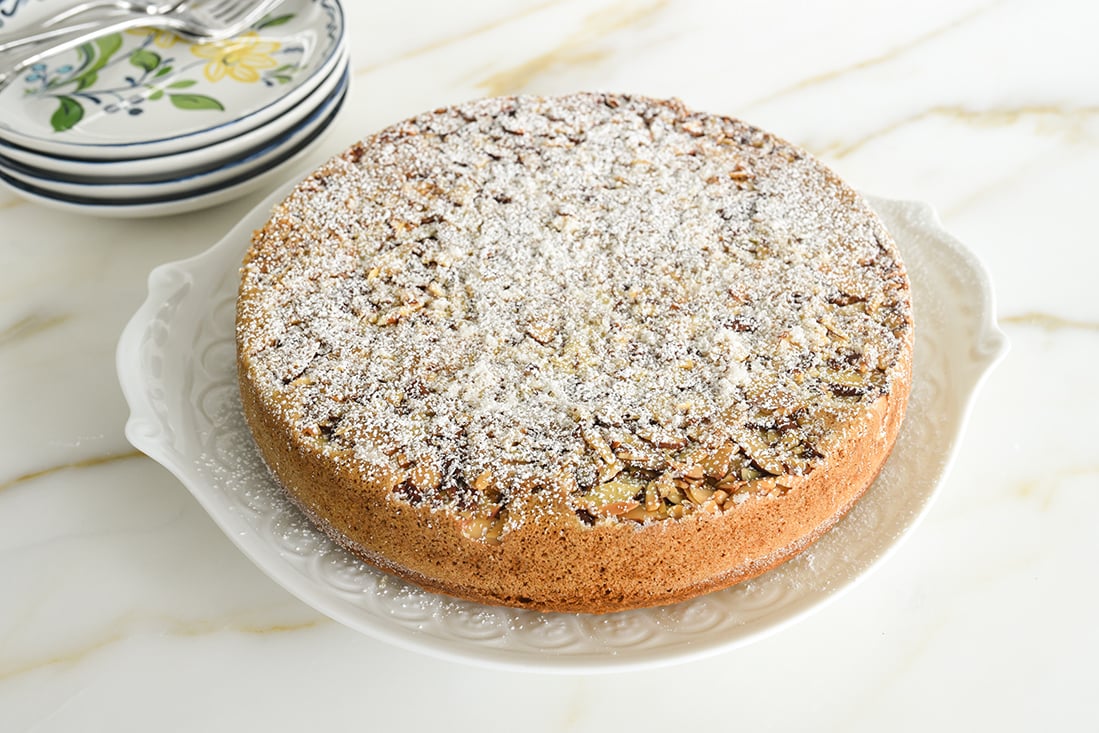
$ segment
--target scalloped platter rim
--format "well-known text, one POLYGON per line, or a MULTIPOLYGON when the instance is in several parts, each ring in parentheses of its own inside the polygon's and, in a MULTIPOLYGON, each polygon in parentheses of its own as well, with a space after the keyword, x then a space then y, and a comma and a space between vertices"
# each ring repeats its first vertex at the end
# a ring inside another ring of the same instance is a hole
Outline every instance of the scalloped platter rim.
POLYGON ((364 565, 334 545, 290 504, 264 470, 241 413, 235 378, 234 316, 237 269, 252 230, 262 225, 272 207, 290 191, 289 183, 260 204, 213 248, 189 260, 163 265, 150 273, 148 298, 125 328, 116 351, 119 378, 132 412, 125 431, 131 443, 178 476, 233 542, 270 577, 312 607, 351 628, 399 646, 441 658, 498 668, 555 673, 609 672, 671 664, 730 650, 767 636, 817 610, 877 567, 918 524, 946 477, 980 383, 1006 351, 1006 341, 994 320, 994 297, 988 276, 976 257, 944 230, 927 204, 867 197, 896 239, 910 275, 918 326, 912 398, 898 444, 877 481, 851 513, 805 553, 757 579, 676 605, 603 615, 557 614, 484 606, 428 593, 364 565))

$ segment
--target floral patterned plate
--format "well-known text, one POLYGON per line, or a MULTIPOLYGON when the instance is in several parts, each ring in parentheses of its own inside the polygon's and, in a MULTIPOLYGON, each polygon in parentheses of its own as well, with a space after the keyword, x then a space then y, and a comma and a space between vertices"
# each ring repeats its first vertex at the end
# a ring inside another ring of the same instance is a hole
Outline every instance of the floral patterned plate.
MULTIPOLYGON (((309 93, 335 66, 345 39, 344 16, 338 0, 287 0, 246 32, 225 41, 193 45, 169 33, 144 29, 105 36, 36 64, 0 93, 0 109, 6 110, 0 123, 0 141, 56 156, 93 159, 125 159, 172 153, 217 142, 269 122, 309 93)), ((17 32, 28 13, 9 17, 4 32, 17 32)), ((64 7, 65 0, 51 0, 34 6, 64 7)))
POLYGON ((75 183, 126 184, 170 181, 232 166, 238 161, 267 149, 301 125, 332 97, 343 82, 350 62, 345 48, 336 66, 329 75, 301 101, 267 124, 203 147, 166 155, 119 160, 90 160, 59 158, 0 143, 0 169, 33 177, 67 181, 75 183))

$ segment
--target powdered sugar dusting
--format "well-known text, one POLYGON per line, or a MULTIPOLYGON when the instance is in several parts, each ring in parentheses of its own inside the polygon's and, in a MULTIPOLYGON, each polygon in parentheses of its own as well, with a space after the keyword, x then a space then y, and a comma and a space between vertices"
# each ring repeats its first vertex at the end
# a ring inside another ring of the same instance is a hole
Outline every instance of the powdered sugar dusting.
POLYGON ((730 509, 756 493, 785 490, 786 477, 807 474, 843 437, 843 427, 891 387, 911 338, 907 282, 888 234, 856 195, 801 151, 738 121, 689 112, 677 103, 610 95, 575 95, 556 99, 518 98, 486 100, 423 115, 381 132, 320 168, 283 203, 257 237, 245 265, 238 314, 238 343, 249 379, 259 384, 291 429, 408 501, 457 510, 485 520, 473 528, 483 537, 496 536, 517 496, 545 486, 563 493, 583 521, 663 520, 703 508, 730 509))

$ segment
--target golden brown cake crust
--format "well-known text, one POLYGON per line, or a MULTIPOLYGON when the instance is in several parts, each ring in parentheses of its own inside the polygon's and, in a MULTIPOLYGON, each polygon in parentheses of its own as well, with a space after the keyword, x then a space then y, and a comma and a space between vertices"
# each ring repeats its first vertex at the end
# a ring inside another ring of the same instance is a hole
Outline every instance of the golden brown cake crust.
POLYGON ((795 147, 736 120, 691 112, 675 101, 586 94, 552 99, 503 97, 435 111, 387 129, 336 157, 303 182, 256 235, 245 261, 238 308, 238 372, 244 411, 262 456, 290 496, 329 536, 366 561, 431 590, 482 602, 557 611, 605 612, 679 601, 753 577, 801 551, 848 511, 881 469, 897 437, 910 389, 912 332, 907 280, 893 243, 867 205, 829 171, 795 147))

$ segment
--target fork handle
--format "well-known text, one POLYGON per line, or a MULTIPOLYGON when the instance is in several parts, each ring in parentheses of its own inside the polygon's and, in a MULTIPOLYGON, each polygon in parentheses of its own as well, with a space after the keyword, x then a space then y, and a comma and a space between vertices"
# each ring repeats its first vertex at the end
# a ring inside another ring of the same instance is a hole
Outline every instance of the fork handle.
MULTIPOLYGON (((48 28, 0 42, 0 54, 26 46, 40 44, 70 33, 83 30, 91 30, 102 25, 103 20, 82 23, 48 28)), ((3 56, 0 55, 0 63, 1 65, 3 56)))
POLYGON ((42 23, 43 27, 49 27, 69 20, 73 18, 90 12, 118 10, 132 12, 141 12, 151 15, 157 15, 169 12, 190 1, 188 0, 170 0, 166 2, 158 3, 153 0, 144 0, 140 2, 135 2, 128 0, 87 0, 60 12, 42 23))
POLYGON ((59 37, 51 38, 20 54, 14 48, 7 58, 0 57, 0 89, 4 88, 12 82, 29 67, 50 56, 76 47, 103 36, 135 28, 163 24, 152 22, 149 15, 142 13, 109 23, 84 24, 67 30, 66 34, 59 37))

